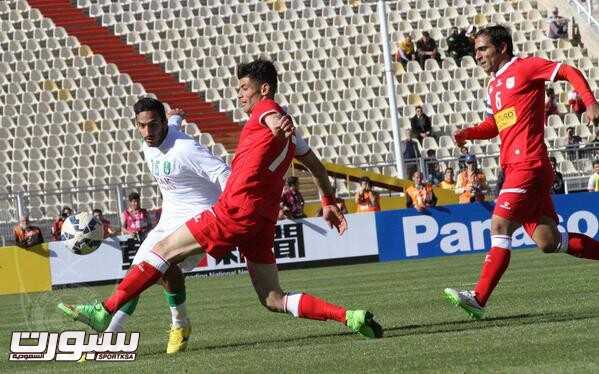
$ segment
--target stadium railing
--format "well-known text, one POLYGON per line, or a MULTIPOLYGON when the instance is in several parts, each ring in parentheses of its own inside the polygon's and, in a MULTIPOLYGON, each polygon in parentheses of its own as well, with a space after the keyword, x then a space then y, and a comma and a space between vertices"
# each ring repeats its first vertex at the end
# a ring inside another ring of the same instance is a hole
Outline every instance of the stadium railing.
POLYGON ((578 0, 570 0, 570 4, 575 7, 576 11, 580 14, 582 13, 585 17, 584 17, 588 24, 592 26, 597 30, 599 30, 598 11, 599 13, 599 2, 592 0, 588 0, 584 2, 584 3, 578 0))

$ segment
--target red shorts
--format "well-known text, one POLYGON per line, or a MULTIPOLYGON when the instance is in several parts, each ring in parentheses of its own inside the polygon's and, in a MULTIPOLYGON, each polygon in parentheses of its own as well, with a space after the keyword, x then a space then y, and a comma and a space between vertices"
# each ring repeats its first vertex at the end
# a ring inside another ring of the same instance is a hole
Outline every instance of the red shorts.
POLYGON ((254 219, 235 219, 217 209, 208 209, 185 223, 187 227, 205 252, 217 260, 222 258, 237 247, 242 255, 250 262, 261 264, 275 264, 275 259, 272 249, 275 236, 276 223, 258 216, 254 219))
POLYGON ((505 178, 499 195, 495 203, 494 214, 511 221, 522 224, 527 233, 532 237, 541 217, 545 216, 559 223, 551 197, 551 190, 554 178, 552 169, 548 161, 537 161, 508 165, 504 172, 505 178))

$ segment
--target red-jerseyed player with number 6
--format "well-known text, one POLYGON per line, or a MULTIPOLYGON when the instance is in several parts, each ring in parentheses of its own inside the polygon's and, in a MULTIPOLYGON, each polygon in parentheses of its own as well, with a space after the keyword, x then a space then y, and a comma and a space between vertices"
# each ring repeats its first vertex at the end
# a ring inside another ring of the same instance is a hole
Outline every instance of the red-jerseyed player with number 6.
POLYGON ((318 320, 334 320, 346 325, 353 331, 369 338, 380 338, 383 331, 370 312, 363 310, 348 310, 303 292, 283 292, 279 284, 278 273, 272 249, 284 176, 294 157, 306 166, 312 173, 320 192, 324 219, 341 234, 347 229, 346 220, 335 204, 334 191, 329 181, 326 169, 302 139, 297 137, 290 121, 280 125, 288 116, 273 99, 277 86, 277 72, 271 61, 257 60, 238 67, 239 88, 238 97, 242 109, 250 115, 241 134, 229 177, 222 195, 212 208, 200 214, 154 246, 141 263, 132 267, 113 294, 101 303, 73 305, 65 305, 72 311, 71 315, 74 319, 87 324, 97 331, 103 331, 109 323, 112 315, 124 304, 155 283, 172 264, 179 263, 188 256, 199 253, 207 253, 218 260, 237 246, 244 257, 256 292, 261 303, 270 311, 291 314, 296 317, 318 320))
POLYGON ((475 40, 476 61, 491 77, 488 89, 488 116, 480 125, 457 131, 454 135, 457 145, 462 147, 466 140, 495 138, 498 134, 501 140, 500 162, 505 178, 493 212, 491 227, 491 248, 485 259, 479 279, 473 291, 464 291, 448 288, 444 291, 446 299, 462 308, 472 317, 481 319, 488 299, 509 264, 512 234, 521 225, 544 253, 564 252, 573 256, 595 260, 599 259, 599 242, 587 236, 577 233, 560 233, 557 228, 558 220, 550 195, 553 181, 553 174, 544 139, 544 94, 546 81, 567 80, 582 97, 587 109, 587 117, 595 123, 599 118, 599 107, 587 82, 579 70, 571 66, 536 57, 514 57, 512 39, 509 30, 502 26, 492 26, 478 31, 475 40))

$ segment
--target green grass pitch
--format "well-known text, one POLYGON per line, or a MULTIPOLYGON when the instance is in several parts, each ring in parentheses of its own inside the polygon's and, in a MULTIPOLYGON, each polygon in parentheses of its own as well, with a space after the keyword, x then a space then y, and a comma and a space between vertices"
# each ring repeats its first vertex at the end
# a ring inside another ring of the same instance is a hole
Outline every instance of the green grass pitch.
POLYGON ((367 308, 373 311, 385 329, 385 338, 378 340, 367 340, 349 333, 345 327, 337 323, 299 320, 286 315, 267 312, 257 301, 247 274, 222 277, 188 279, 188 306, 194 330, 187 352, 170 357, 164 353, 170 316, 160 288, 154 287, 143 295, 136 313, 128 325, 131 330, 141 332, 137 361, 126 363, 24 363, 7 361, 11 332, 15 330, 60 330, 81 328, 78 324, 66 320, 54 309, 57 301, 78 302, 99 299, 109 294, 114 286, 84 287, 40 294, 0 296, 0 373, 60 372, 129 373, 312 373, 467 372, 471 373, 490 372, 514 373, 599 372, 599 295, 597 291, 599 264, 559 254, 545 255, 537 251, 514 251, 510 267, 490 301, 486 319, 479 321, 469 320, 461 310, 449 305, 442 297, 442 289, 449 286, 470 288, 477 278, 483 254, 446 258, 284 271, 279 275, 285 290, 304 290, 350 308, 367 308))

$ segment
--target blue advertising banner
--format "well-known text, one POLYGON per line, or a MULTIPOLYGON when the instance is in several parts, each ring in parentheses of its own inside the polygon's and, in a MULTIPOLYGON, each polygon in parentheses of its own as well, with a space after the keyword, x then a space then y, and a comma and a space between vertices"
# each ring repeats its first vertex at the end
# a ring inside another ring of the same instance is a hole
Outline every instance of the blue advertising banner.
MULTIPOLYGON (((491 216, 495 203, 482 203, 442 206, 430 209, 422 214, 413 209, 408 209, 380 212, 376 214, 376 224, 379 248, 379 260, 385 261, 453 255, 487 251, 490 247, 490 232, 491 216)), ((599 193, 578 193, 566 195, 554 195, 554 203, 560 220, 559 231, 579 232, 597 238, 599 231, 599 193)), ((512 248, 530 248, 536 246, 521 227, 514 234, 512 240, 512 248)))

